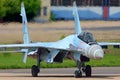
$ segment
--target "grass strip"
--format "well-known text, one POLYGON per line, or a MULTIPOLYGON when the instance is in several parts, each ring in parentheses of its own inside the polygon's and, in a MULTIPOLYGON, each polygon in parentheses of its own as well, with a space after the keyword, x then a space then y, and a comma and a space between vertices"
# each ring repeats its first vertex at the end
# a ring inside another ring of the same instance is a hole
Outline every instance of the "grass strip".
MULTIPOLYGON (((28 57, 27 62, 25 65, 22 61, 22 54, 16 53, 17 54, 7 53, 8 54, 4 53, 0 53, 0 69, 11 69, 26 68, 31 68, 31 66, 36 64, 36 60, 31 58, 29 58, 28 57)), ((97 67, 98 66, 120 66, 120 49, 115 49, 111 48, 107 51, 110 51, 104 55, 106 56, 101 60, 92 60, 91 58, 91 61, 86 63, 86 64, 90 64, 89 65, 97 67)), ((65 68, 72 67, 76 67, 76 63, 74 61, 65 59, 64 62, 59 64, 60 63, 54 63, 50 64, 43 62, 41 63, 41 67, 44 68, 65 68)))

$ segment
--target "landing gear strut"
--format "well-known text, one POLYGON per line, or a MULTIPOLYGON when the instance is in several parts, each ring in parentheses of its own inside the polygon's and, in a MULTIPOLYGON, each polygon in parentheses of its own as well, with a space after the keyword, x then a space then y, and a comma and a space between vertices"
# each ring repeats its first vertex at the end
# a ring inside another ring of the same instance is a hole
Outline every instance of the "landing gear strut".
POLYGON ((91 77, 91 66, 90 65, 84 66, 86 65, 82 62, 77 61, 77 64, 78 70, 75 71, 75 77, 77 78, 82 77, 82 72, 84 72, 86 76, 87 77, 91 77))
POLYGON ((91 67, 92 66, 88 65, 85 67, 85 71, 86 77, 91 77, 91 67))
POLYGON ((37 60, 37 66, 35 65, 33 65, 31 69, 31 73, 33 77, 37 77, 39 72, 40 72, 40 61, 41 63, 40 57, 40 53, 38 53, 37 60))
POLYGON ((40 71, 38 66, 34 65, 33 65, 31 69, 31 72, 33 77, 37 77, 39 72, 40 71))

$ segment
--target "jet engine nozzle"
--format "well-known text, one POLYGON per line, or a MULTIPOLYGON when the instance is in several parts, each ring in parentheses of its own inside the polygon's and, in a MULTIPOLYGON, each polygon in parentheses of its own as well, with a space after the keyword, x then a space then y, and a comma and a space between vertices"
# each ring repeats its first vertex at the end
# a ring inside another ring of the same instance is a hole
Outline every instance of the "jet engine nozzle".
POLYGON ((104 52, 101 47, 102 46, 100 46, 96 44, 92 45, 91 45, 88 51, 87 56, 94 59, 102 59, 104 56, 104 52))

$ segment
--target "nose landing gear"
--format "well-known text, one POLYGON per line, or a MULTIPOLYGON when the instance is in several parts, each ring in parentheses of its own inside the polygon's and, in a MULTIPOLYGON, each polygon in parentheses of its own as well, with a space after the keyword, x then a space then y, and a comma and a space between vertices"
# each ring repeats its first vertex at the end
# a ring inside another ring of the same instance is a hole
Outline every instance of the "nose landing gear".
POLYGON ((84 63, 80 62, 77 62, 77 64, 78 70, 74 71, 76 72, 74 73, 76 78, 82 77, 82 72, 84 72, 86 77, 91 77, 91 71, 92 73, 91 68, 91 66, 90 65, 86 65, 85 67, 84 63))

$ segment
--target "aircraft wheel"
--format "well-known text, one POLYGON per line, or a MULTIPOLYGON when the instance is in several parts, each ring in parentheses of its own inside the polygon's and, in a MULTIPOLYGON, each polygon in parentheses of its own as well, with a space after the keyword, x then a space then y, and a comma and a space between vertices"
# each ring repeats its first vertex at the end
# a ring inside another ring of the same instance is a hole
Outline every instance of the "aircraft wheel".
POLYGON ((78 70, 76 70, 75 73, 75 77, 77 78, 82 77, 82 72, 78 70))
POLYGON ((87 65, 85 69, 86 78, 87 77, 91 77, 91 66, 89 65, 87 65))
POLYGON ((38 75, 39 70, 38 66, 34 65, 33 64, 31 71, 33 77, 37 77, 38 75))

